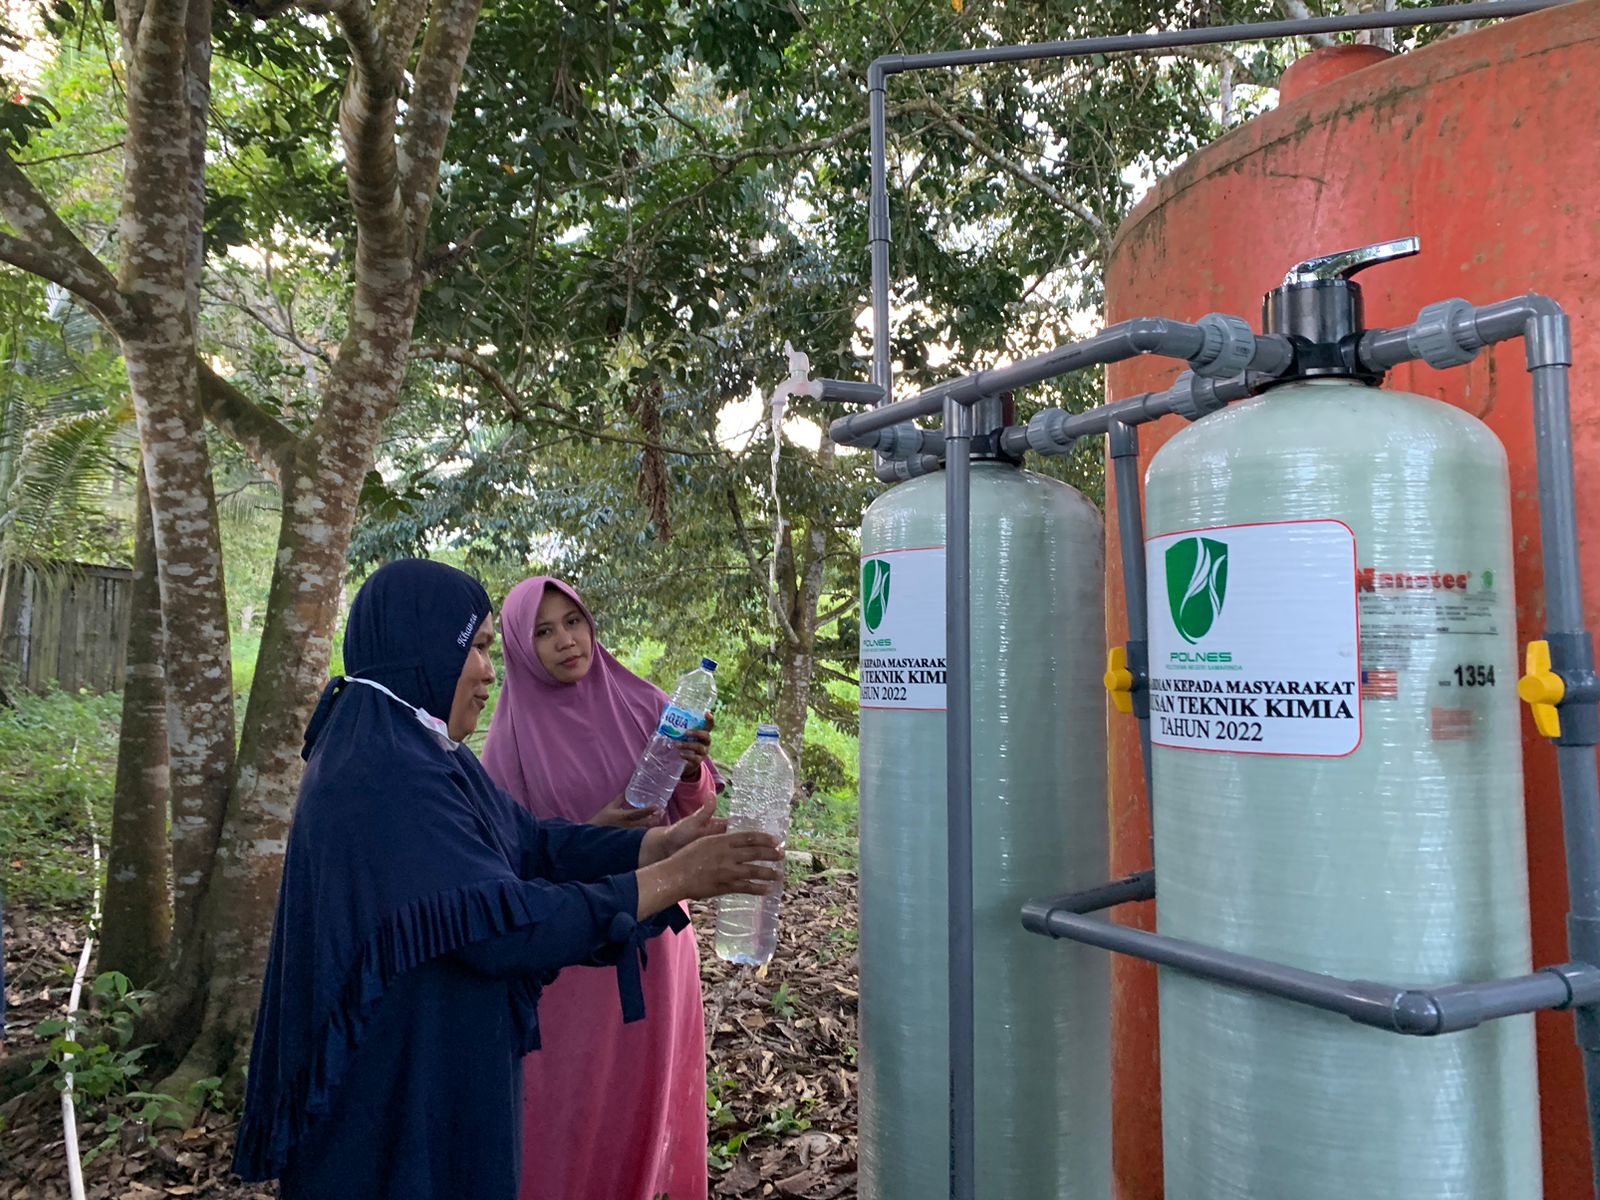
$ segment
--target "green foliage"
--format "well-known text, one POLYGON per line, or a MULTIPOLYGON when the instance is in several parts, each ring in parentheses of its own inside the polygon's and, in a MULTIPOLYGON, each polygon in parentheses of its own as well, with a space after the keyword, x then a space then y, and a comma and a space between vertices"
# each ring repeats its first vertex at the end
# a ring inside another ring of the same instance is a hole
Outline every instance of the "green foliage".
POLYGON ((126 560, 126 502, 113 489, 128 478, 132 417, 119 360, 104 344, 93 317, 63 300, 52 301, 42 283, 12 275, 0 276, 0 305, 8 323, 0 336, 0 562, 111 561, 126 560))
POLYGON ((148 1144, 155 1144, 150 1132, 161 1122, 191 1121, 201 1110, 223 1108, 223 1091, 220 1077, 203 1078, 191 1086, 182 1102, 172 1096, 138 1089, 135 1083, 148 1069, 143 1056, 152 1047, 132 1045, 143 1007, 153 993, 133 989, 130 980, 120 972, 106 972, 94 979, 84 1006, 70 1019, 40 1021, 34 1033, 47 1041, 46 1055, 34 1068, 34 1074, 46 1078, 57 1091, 71 1091, 81 1118, 104 1117, 105 1138, 82 1155, 85 1165, 122 1139, 125 1125, 139 1126, 148 1144))
POLYGON ((11 902, 29 905, 69 905, 87 908, 93 885, 89 864, 90 812, 102 838, 109 836, 111 800, 114 784, 121 695, 90 696, 55 693, 42 697, 19 693, 14 708, 0 710, 0 876, 0 885, 11 902))

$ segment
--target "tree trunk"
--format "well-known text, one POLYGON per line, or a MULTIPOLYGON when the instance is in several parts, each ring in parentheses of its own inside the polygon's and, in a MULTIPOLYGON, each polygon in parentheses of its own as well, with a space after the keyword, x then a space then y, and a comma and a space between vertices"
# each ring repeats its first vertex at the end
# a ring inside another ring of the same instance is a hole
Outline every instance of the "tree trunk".
POLYGON ((198 1032, 182 1061, 159 1089, 181 1098, 196 1081, 220 1073, 229 1092, 240 1091, 270 945, 284 851, 300 776, 302 733, 325 682, 362 481, 374 461, 384 423, 400 395, 420 287, 420 276, 373 297, 359 292, 351 328, 327 387, 324 414, 339 432, 316 430, 285 468, 283 514, 274 576, 262 630, 262 640, 216 861, 185 973, 204 1001, 198 1032))
POLYGON ((815 668, 815 653, 807 648, 784 646, 777 651, 781 655, 780 678, 775 718, 780 731, 781 743, 793 762, 796 779, 795 804, 804 795, 802 774, 805 746, 805 731, 815 668))
MULTIPOLYGON (((777 553, 781 605, 788 618, 784 637, 776 649, 781 659, 779 689, 775 707, 781 739, 794 764, 796 779, 795 803, 802 797, 805 732, 816 668, 816 641, 827 566, 828 535, 820 520, 813 520, 804 537, 805 550, 797 566, 793 530, 786 529, 777 553)), ((831 472, 837 459, 834 445, 825 437, 818 453, 818 472, 831 472)))
POLYGON ((190 294, 192 142, 191 15, 186 0, 149 0, 134 20, 125 20, 128 108, 120 288, 138 316, 122 340, 150 495, 166 645, 174 906, 174 943, 181 948, 194 924, 216 846, 233 759, 234 732, 231 658, 217 511, 200 398, 190 294))
POLYGON ((172 921, 168 868, 168 762, 162 621, 148 489, 141 469, 138 479, 131 607, 112 825, 98 968, 123 972, 138 986, 147 986, 166 963, 172 921))

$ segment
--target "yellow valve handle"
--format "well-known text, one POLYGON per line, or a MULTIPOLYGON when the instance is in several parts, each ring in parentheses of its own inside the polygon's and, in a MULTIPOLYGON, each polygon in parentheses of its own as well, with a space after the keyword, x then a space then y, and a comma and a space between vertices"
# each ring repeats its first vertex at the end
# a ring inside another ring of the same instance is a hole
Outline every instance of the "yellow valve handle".
POLYGON ((1133 713, 1132 691, 1134 684, 1133 674, 1128 668, 1126 647, 1113 647, 1108 651, 1107 668, 1103 678, 1104 685, 1117 711, 1126 714, 1133 713))
POLYGON ((1525 656, 1525 673, 1518 685, 1518 693, 1521 699, 1530 706, 1537 730, 1541 735, 1552 738, 1560 736, 1561 730, 1558 706, 1565 694, 1565 684, 1561 676, 1553 671, 1548 643, 1542 639, 1527 644, 1525 656))

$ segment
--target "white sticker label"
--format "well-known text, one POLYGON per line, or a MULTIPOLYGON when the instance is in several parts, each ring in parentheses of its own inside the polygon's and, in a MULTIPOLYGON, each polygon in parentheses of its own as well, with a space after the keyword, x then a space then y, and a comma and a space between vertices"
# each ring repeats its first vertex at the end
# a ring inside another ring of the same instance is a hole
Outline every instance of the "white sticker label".
POLYGON ((1362 739, 1355 539, 1349 527, 1332 519, 1206 528, 1150 538, 1146 546, 1150 626, 1151 743, 1170 748, 1284 756, 1339 757, 1353 753, 1362 739))
POLYGON ((945 551, 942 547, 883 552, 862 559, 862 597, 860 642, 861 708, 944 711, 946 698, 945 551))

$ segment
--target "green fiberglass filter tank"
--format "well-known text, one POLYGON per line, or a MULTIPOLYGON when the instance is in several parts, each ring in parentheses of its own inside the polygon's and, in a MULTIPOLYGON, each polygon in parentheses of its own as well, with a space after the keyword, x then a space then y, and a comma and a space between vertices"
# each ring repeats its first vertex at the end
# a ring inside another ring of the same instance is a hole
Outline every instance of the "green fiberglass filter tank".
MULTIPOLYGON (((1507 459, 1499 441, 1472 415, 1434 399, 1374 388, 1375 374, 1330 358, 1180 432, 1151 461, 1146 489, 1150 728, 1159 931, 1334 976, 1430 985, 1527 973, 1530 963, 1507 459)), ((1541 1194, 1532 1015, 1516 1016, 1446 1038, 1401 1040, 1342 1018, 1169 971, 1159 981, 1166 1193, 1170 1200, 1331 1199, 1370 1195, 1528 1200, 1541 1194)), ((1354 270, 1395 254, 1382 248, 1300 265, 1267 300, 1267 330, 1335 340, 1360 333, 1354 270)))
MULTIPOLYGON (((976 1164, 985 1200, 1107 1200, 1110 1175, 1108 971, 1104 956, 1085 946, 1059 958, 1019 926, 1015 912, 1029 897, 1072 880, 1085 885, 1103 876, 1107 853, 1104 699, 1097 694, 1103 607, 1102 521, 1096 507, 1067 485, 989 458, 971 468, 973 725, 973 930, 976 972, 976 1164)), ((921 1200, 946 1194, 949 1174, 946 909, 946 649, 944 477, 936 472, 890 490, 868 509, 862 526, 861 723, 861 1195, 870 1200, 921 1200)))

